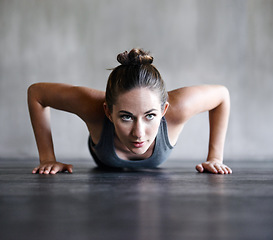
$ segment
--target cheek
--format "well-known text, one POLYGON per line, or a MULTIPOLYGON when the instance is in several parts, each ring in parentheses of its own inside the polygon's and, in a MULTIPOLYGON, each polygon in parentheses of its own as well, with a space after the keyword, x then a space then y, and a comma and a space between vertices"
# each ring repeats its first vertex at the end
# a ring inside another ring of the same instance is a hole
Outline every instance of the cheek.
POLYGON ((130 134, 131 130, 131 128, 129 124, 120 123, 116 123, 115 126, 115 131, 116 133, 119 137, 124 136, 128 136, 130 134))
POLYGON ((160 121, 156 121, 151 124, 148 124, 146 128, 146 133, 147 135, 155 137, 157 135, 160 123, 160 121))

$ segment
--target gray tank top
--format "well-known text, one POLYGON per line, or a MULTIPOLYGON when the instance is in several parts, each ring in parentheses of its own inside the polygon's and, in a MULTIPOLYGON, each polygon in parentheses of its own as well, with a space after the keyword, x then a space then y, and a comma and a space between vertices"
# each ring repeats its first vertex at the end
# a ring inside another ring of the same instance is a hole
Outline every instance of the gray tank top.
POLYGON ((170 143, 168 138, 167 123, 164 117, 162 118, 161 123, 159 127, 158 133, 155 140, 155 145, 153 153, 150 158, 139 160, 124 160, 119 158, 116 153, 114 145, 114 126, 112 122, 105 116, 103 131, 101 137, 98 144, 96 146, 92 141, 90 137, 89 142, 89 149, 92 155, 96 160, 109 167, 120 168, 154 168, 163 163, 167 159, 171 152, 173 148, 170 143), (91 148, 91 144, 95 151, 95 153, 91 148))

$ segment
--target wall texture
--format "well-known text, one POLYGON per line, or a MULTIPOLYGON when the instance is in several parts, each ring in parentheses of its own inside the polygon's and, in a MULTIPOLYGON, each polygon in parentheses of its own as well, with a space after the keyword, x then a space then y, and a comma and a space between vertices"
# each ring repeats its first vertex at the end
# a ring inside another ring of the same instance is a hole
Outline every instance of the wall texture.
MULTIPOLYGON (((151 51, 154 57, 154 63, 160 71, 167 84, 168 89, 199 84, 225 84, 231 92, 232 108, 229 129, 227 137, 225 155, 227 159, 241 160, 273 158, 272 133, 273 114, 272 110, 273 94, 273 0, 141 0, 135 1, 125 0, 63 0, 0 0, 0 157, 37 157, 37 152, 27 110, 26 97, 27 86, 39 81, 62 82, 104 89, 109 72, 107 69, 117 66, 116 55, 121 52, 138 46, 151 51)), ((52 126, 57 157, 88 158, 89 154, 87 148, 87 129, 80 119, 67 113, 52 111, 52 126)), ((204 159, 207 153, 208 131, 207 113, 203 113, 193 118, 186 126, 171 158, 204 159)))

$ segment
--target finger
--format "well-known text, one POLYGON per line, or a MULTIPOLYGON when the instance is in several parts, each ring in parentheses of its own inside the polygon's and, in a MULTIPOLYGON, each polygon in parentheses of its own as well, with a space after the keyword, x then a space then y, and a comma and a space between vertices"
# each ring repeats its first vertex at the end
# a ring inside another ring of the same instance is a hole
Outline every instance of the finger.
POLYGON ((66 168, 69 173, 72 173, 73 171, 73 165, 67 165, 67 167, 66 168))
POLYGON ((232 170, 228 167, 226 165, 226 169, 229 175, 230 174, 232 173, 232 170))
POLYGON ((50 173, 51 174, 55 174, 61 170, 59 166, 58 165, 54 165, 51 170, 50 173))
POLYGON ((217 170, 217 173, 222 174, 226 173, 225 172, 222 167, 224 167, 220 164, 216 163, 214 164, 213 164, 215 169, 217 170))
POLYGON ((224 165, 224 167, 226 174, 231 174, 232 172, 232 171, 228 166, 224 165))
POLYGON ((39 174, 43 174, 44 172, 44 167, 43 167, 39 169, 39 174))
POLYGON ((223 170, 224 174, 228 174, 228 172, 226 168, 226 166, 222 166, 222 172, 223 170))
POLYGON ((225 167, 226 166, 221 166, 222 174, 228 174, 228 172, 225 167))
POLYGON ((50 165, 49 167, 48 165, 44 170, 44 174, 49 174, 51 169, 50 165))
POLYGON ((222 168, 222 166, 221 166, 217 164, 216 163, 215 168, 216 168, 218 173, 220 174, 224 174, 224 172, 222 168))
POLYGON ((202 165, 203 164, 200 164, 196 165, 196 170, 201 173, 205 170, 204 169, 202 165))
POLYGON ((39 168, 40 167, 37 167, 33 169, 32 172, 34 174, 36 174, 39 168))
POLYGON ((70 173, 74 172, 73 171, 73 165, 67 164, 63 164, 63 166, 61 170, 63 172, 68 171, 70 173))
POLYGON ((203 167, 208 171, 216 174, 218 173, 218 171, 214 165, 212 164, 208 164, 207 167, 203 167))

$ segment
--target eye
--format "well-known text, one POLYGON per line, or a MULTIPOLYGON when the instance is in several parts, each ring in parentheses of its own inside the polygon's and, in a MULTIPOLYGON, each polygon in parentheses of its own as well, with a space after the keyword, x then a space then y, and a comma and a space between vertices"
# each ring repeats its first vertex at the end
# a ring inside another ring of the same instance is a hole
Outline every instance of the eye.
POLYGON ((132 116, 128 115, 121 115, 120 118, 124 121, 131 121, 132 120, 132 116))
POLYGON ((147 116, 146 114, 146 119, 149 120, 153 120, 156 115, 154 114, 148 114, 147 116))

